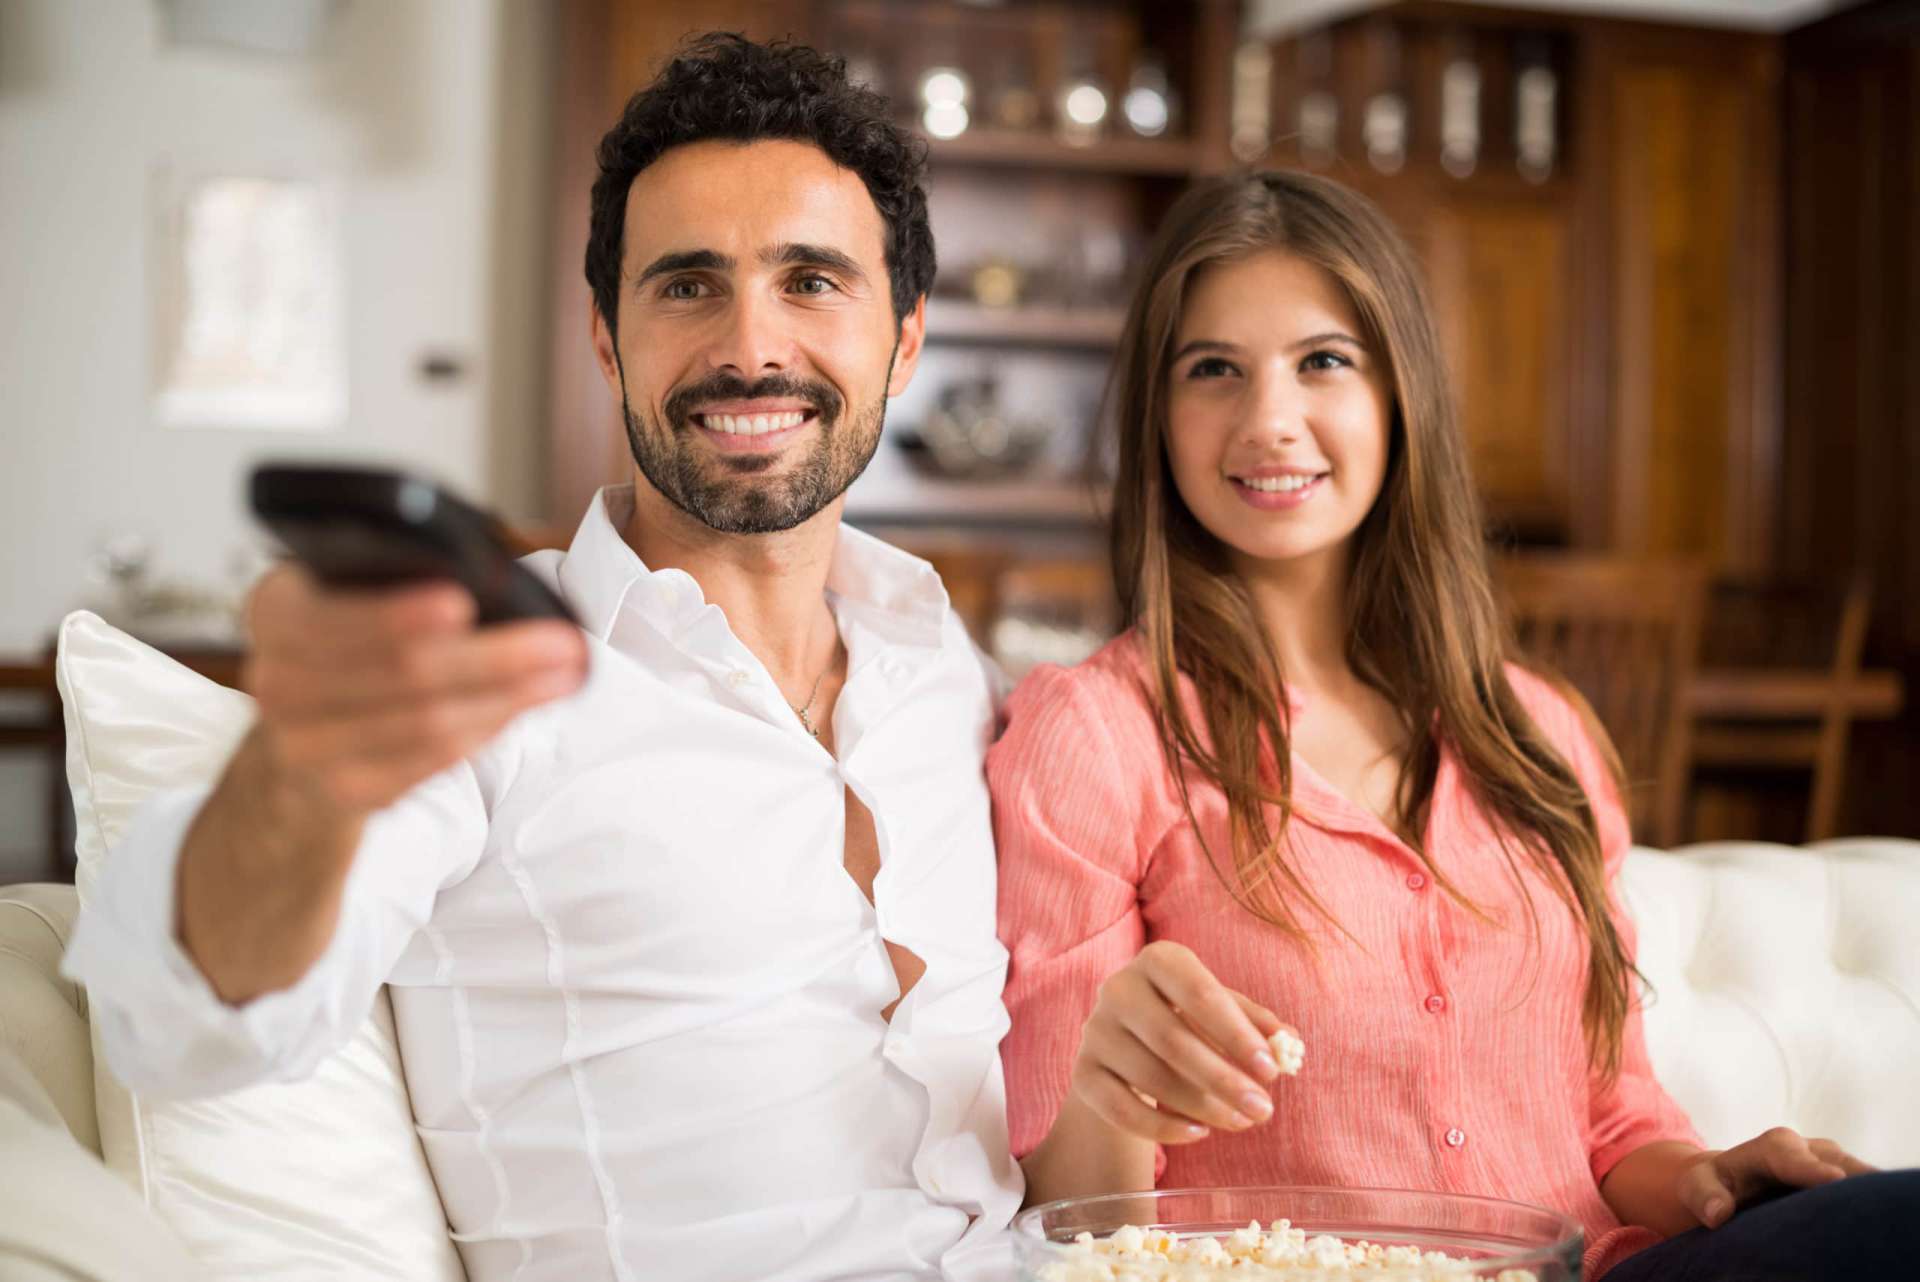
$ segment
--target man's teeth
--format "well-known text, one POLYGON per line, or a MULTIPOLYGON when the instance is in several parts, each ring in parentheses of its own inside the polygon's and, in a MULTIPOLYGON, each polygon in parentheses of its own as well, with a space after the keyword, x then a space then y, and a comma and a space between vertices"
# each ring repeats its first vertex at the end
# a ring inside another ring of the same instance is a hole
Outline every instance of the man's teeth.
POLYGON ((805 421, 807 415, 799 410, 774 414, 739 416, 735 415, 707 414, 703 416, 705 426, 711 430, 736 435, 752 436, 797 427, 805 421))
POLYGON ((1303 489, 1320 479, 1320 476, 1294 475, 1257 478, 1243 478, 1240 483, 1256 491, 1272 493, 1277 492, 1290 492, 1303 489))

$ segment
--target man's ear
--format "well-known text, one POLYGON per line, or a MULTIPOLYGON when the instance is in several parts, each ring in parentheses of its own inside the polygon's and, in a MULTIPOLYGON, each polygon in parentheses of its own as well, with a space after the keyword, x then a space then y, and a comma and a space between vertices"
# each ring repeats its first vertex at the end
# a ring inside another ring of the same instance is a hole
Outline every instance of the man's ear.
POLYGON ((899 396, 910 383, 923 347, 925 332, 925 294, 916 299, 913 309, 900 321, 900 331, 887 392, 889 397, 899 396))
POLYGON ((608 386, 617 402, 622 395, 621 372, 615 346, 615 337, 602 314, 595 299, 590 294, 588 301, 590 316, 592 343, 596 361, 608 386))

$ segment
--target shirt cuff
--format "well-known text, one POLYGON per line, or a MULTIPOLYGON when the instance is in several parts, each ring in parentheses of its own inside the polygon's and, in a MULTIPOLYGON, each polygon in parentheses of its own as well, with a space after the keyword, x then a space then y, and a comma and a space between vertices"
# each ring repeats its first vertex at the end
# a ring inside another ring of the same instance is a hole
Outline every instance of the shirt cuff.
POLYGON ((222 1000, 181 944, 176 933, 176 870, 186 834, 212 789, 201 787, 159 794, 138 810, 95 881, 92 900, 84 905, 61 966, 62 974, 86 987, 92 1021, 113 1072, 128 1087, 148 1093, 179 1096, 207 1094, 248 1084, 273 1074, 275 1063, 311 1029, 318 1004, 313 989, 326 981, 317 962, 293 988, 263 995, 237 1007, 222 1000))

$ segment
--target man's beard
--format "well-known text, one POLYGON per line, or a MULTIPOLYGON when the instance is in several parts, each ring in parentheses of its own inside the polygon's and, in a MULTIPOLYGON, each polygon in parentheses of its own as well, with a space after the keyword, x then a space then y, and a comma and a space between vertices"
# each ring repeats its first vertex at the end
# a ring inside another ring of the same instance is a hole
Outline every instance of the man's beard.
POLYGON ((627 397, 623 366, 620 371, 624 419, 632 457, 650 484, 683 511, 719 533, 766 534, 789 530, 811 518, 841 495, 863 471, 877 449, 885 414, 885 392, 869 410, 848 412, 844 399, 828 383, 788 374, 771 375, 754 382, 719 372, 671 392, 661 409, 665 424, 640 420, 627 397), (692 420, 700 406, 726 400, 765 399, 801 400, 813 409, 818 433, 813 449, 778 477, 757 479, 777 461, 774 455, 708 453, 693 443, 693 435, 703 430, 692 420))

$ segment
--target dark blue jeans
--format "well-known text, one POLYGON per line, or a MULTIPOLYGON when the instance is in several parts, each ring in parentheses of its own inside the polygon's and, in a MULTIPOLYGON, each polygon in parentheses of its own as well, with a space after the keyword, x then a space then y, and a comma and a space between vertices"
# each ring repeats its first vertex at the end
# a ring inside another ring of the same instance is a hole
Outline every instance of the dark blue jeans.
POLYGON ((1605 1282, 1845 1282, 1920 1277, 1920 1168, 1855 1176, 1820 1187, 1800 1190, 1741 1210, 1731 1221, 1714 1230, 1694 1229, 1635 1254, 1606 1274, 1605 1282))

